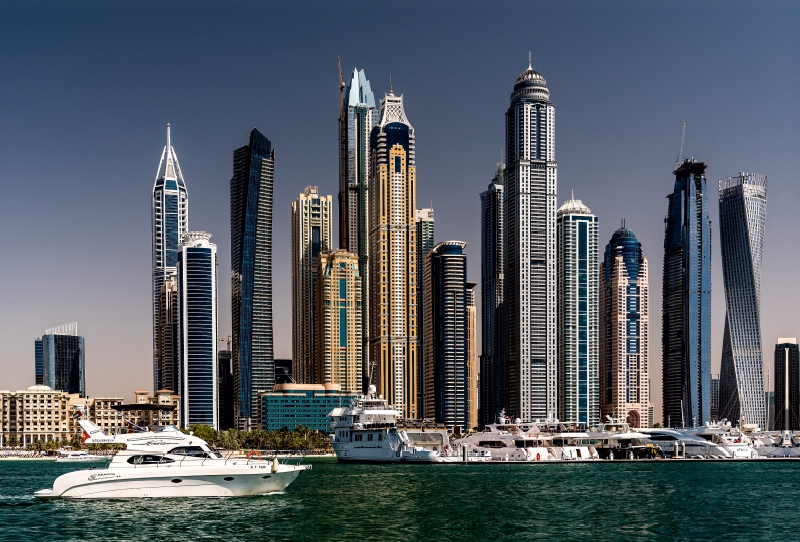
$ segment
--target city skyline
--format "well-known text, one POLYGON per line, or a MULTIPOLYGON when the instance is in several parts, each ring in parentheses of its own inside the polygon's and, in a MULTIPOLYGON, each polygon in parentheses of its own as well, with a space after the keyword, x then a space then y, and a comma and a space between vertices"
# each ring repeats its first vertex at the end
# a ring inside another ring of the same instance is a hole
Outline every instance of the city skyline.
MULTIPOLYGON (((666 104, 672 117, 667 120, 666 115, 648 131, 649 134, 659 133, 652 142, 656 149, 646 158, 654 163, 652 170, 648 167, 642 167, 643 157, 633 158, 637 171, 635 176, 627 176, 612 181, 619 184, 610 185, 622 188, 635 179, 647 189, 630 187, 630 194, 611 204, 598 196, 598 190, 590 185, 603 183, 605 176, 591 178, 586 174, 582 180, 580 166, 577 159, 596 160, 600 157, 594 153, 610 148, 615 150, 616 158, 624 151, 627 155, 626 138, 614 141, 613 147, 595 140, 590 148, 584 148, 581 156, 580 145, 574 146, 575 133, 584 126, 574 117, 588 108, 592 100, 587 100, 586 106, 576 100, 576 87, 575 74, 564 77, 564 70, 579 72, 582 66, 580 61, 570 62, 562 57, 562 66, 557 65, 556 43, 546 52, 534 47, 534 64, 538 70, 547 74, 548 84, 558 86, 559 134, 562 134, 562 125, 570 126, 566 134, 559 141, 560 168, 571 168, 567 182, 562 178, 562 194, 573 187, 580 189, 584 200, 601 218, 601 228, 605 228, 600 234, 601 239, 608 239, 608 230, 620 215, 627 215, 631 223, 637 224, 636 230, 651 261, 651 283, 654 286, 651 293, 651 302, 659 298, 655 285, 660 283, 660 276, 656 273, 661 263, 656 255, 660 247, 660 236, 664 234, 658 230, 663 226, 649 217, 648 214, 663 216, 663 189, 656 188, 663 185, 670 176, 663 174, 664 164, 669 164, 678 149, 680 121, 688 115, 687 154, 701 155, 710 166, 708 178, 712 181, 724 177, 725 172, 743 170, 757 170, 766 173, 777 182, 770 188, 778 194, 773 200, 777 202, 770 210, 770 224, 767 226, 777 237, 767 236, 764 262, 764 273, 771 267, 773 277, 771 285, 765 279, 764 306, 776 305, 774 312, 778 313, 784 309, 778 305, 781 298, 774 295, 781 287, 783 291, 789 290, 789 295, 798 295, 787 285, 790 284, 789 277, 780 273, 776 261, 777 250, 769 246, 780 246, 779 231, 796 229, 783 224, 794 224, 794 218, 787 213, 787 206, 780 212, 781 199, 789 201, 793 189, 790 180, 792 177, 785 174, 793 169, 791 166, 794 159, 785 152, 781 158, 774 153, 773 165, 767 159, 771 153, 763 153, 766 156, 756 158, 757 151, 746 148, 755 142, 758 149, 764 147, 747 134, 737 133, 736 141, 718 134, 725 131, 725 124, 704 122, 711 116, 688 112, 679 110, 685 107, 674 103, 666 104), (712 140, 719 140, 718 145, 731 144, 727 155, 712 148, 710 153, 699 147, 711 145, 712 140), (653 159, 656 156, 664 157, 658 169, 653 159), (641 204, 641 209, 630 210, 633 202, 641 204), (771 301, 767 301, 767 288, 772 290, 771 301), (632 213, 641 213, 634 223, 632 213), (588 194, 585 195, 581 183, 586 187, 588 194), (649 173, 656 170, 662 171, 658 174, 649 173), (773 229, 772 220, 778 227, 773 229), (783 199, 779 191, 784 191, 783 199), (561 153, 569 153, 564 157, 561 153)), ((118 389, 125 392, 130 386, 115 381, 112 375, 120 370, 130 371, 123 374, 142 380, 141 369, 126 369, 142 363, 142 323, 139 320, 141 319, 142 302, 141 278, 134 278, 132 272, 113 272, 124 293, 120 304, 122 312, 117 313, 112 306, 98 310, 100 305, 91 302, 93 298, 90 294, 85 307, 76 302, 81 298, 74 293, 64 290, 60 294, 61 301, 49 296, 53 301, 37 303, 37 314, 31 314, 23 307, 18 318, 20 323, 13 322, 12 329, 29 338, 24 341, 24 344, 7 346, 1 357, 7 363, 16 356, 23 359, 32 359, 33 354, 30 343, 39 330, 54 321, 66 321, 76 318, 91 323, 83 325, 90 347, 87 353, 87 374, 90 380, 89 389, 109 389, 108 393, 113 393, 118 389), (132 354, 116 354, 105 341, 123 339, 133 345, 132 354), (69 309, 82 311, 73 317, 69 309), (105 322, 98 322, 97 317, 103 315, 105 322), (45 307, 52 307, 50 311, 43 310, 45 307), (96 385, 90 379, 97 378, 96 385)), ((165 121, 171 121, 174 129, 183 131, 177 151, 182 154, 183 167, 194 173, 186 175, 193 184, 193 226, 217 232, 217 239, 226 239, 226 227, 217 228, 215 215, 222 216, 222 223, 227 221, 224 198, 221 199, 219 185, 223 185, 222 196, 225 196, 225 176, 214 173, 219 168, 208 168, 209 159, 202 156, 203 153, 225 155, 224 149, 230 149, 252 125, 263 125, 279 149, 294 145, 290 138, 285 135, 278 137, 272 129, 283 131, 283 125, 270 120, 266 124, 260 119, 271 106, 261 103, 258 118, 237 119, 239 126, 234 130, 236 137, 231 137, 231 126, 224 127, 222 135, 225 142, 221 147, 212 137, 205 145, 199 135, 203 133, 196 122, 185 117, 185 113, 171 114, 162 108, 158 115, 161 118, 148 118, 151 137, 141 139, 134 147, 151 147, 151 150, 126 148, 126 161, 117 162, 121 166, 129 162, 133 167, 114 168, 120 172, 122 170, 137 171, 137 163, 151 161, 153 144, 161 136, 165 121), (207 177, 194 184, 197 176, 207 177), (208 190, 209 183, 217 188, 208 190), (185 139, 183 134, 190 136, 185 139), (203 210, 196 213, 198 208, 203 210)), ((432 161, 438 152, 441 153, 441 143, 435 143, 436 139, 446 140, 440 136, 441 130, 430 124, 433 121, 447 125, 451 117, 436 106, 431 92, 426 95, 424 85, 417 83, 413 92, 404 82, 403 87, 409 97, 414 100, 407 105, 410 117, 421 119, 414 124, 428 139, 426 145, 419 144, 424 154, 418 156, 420 160, 426 159, 426 166, 419 169, 426 173, 420 178, 420 190, 427 190, 420 194, 419 201, 434 200, 439 220, 436 229, 442 232, 439 238, 464 238, 468 243, 477 243, 477 224, 471 225, 469 221, 474 222, 477 206, 475 195, 485 186, 485 177, 471 172, 468 176, 462 173, 454 176, 469 183, 464 199, 469 205, 467 215, 471 218, 467 221, 461 218, 457 209, 463 205, 458 193, 449 202, 443 195, 451 191, 446 180, 450 175, 443 175, 447 171, 432 161), (437 107, 437 113, 431 116, 431 122, 425 119, 425 108, 437 107), (428 122, 428 127, 420 122, 428 122)), ((84 258, 105 275, 114 265, 124 265, 136 270, 137 277, 143 274, 141 265, 134 263, 142 259, 141 254, 134 259, 126 259, 126 256, 116 260, 112 255, 116 252, 104 241, 112 237, 124 236, 128 243, 130 252, 140 253, 141 209, 135 210, 134 207, 141 207, 142 181, 152 173, 138 175, 138 180, 134 183, 133 175, 124 175, 124 182, 115 181, 114 191, 121 192, 117 197, 122 203, 115 207, 119 214, 119 223, 107 228, 107 232, 99 231, 99 233, 80 227, 75 230, 73 224, 80 224, 80 221, 66 220, 64 229, 53 218, 37 213, 39 221, 49 225, 50 229, 74 230, 71 233, 77 241, 84 258), (130 230, 130 214, 134 216, 137 227, 130 230)), ((517 43, 511 44, 501 52, 492 55, 492 61, 500 61, 502 68, 495 71, 501 72, 499 92, 483 93, 479 91, 471 99, 488 104, 486 118, 489 118, 488 112, 495 116, 498 109, 502 109, 509 91, 507 90, 508 80, 520 72, 518 66, 523 63, 527 50, 532 48, 531 44, 517 43)), ((322 179, 324 176, 326 184, 320 189, 325 193, 333 193, 336 184, 330 181, 335 178, 335 159, 331 168, 330 164, 320 167, 300 164, 296 160, 287 159, 279 178, 286 180, 286 185, 281 187, 282 195, 276 194, 276 209, 289 205, 286 193, 296 193, 306 184, 309 177, 322 179)), ((379 62, 369 54, 360 55, 350 51, 341 51, 346 66, 363 65, 373 79, 373 87, 378 94, 382 95, 388 86, 388 80, 380 85, 374 84, 380 78, 387 78, 389 70, 393 72, 396 83, 405 70, 405 77, 411 76, 410 68, 399 61, 379 62)), ((718 261, 713 265, 715 290, 717 291, 713 303, 713 327, 717 329, 712 343, 712 373, 719 370, 722 318, 724 319, 724 301, 722 301, 718 244, 714 246, 714 257, 718 261)), ((502 141, 502 129, 494 119, 486 139, 494 150, 480 151, 480 160, 469 158, 466 163, 469 170, 471 162, 484 165, 472 171, 486 171, 486 165, 495 162, 502 141)), ((772 323, 764 323, 761 334, 765 337, 796 335, 796 317, 783 318, 788 321, 781 323, 776 315, 769 315, 764 311, 764 317, 769 317, 772 323)), ((50 267, 37 266, 32 275, 38 277, 42 287, 36 292, 36 299, 47 294, 58 283, 59 277, 54 277, 50 267)), ((274 259, 285 258, 289 236, 285 234, 287 222, 276 215, 274 259)), ((316 121, 321 126, 336 122, 325 119, 336 117, 336 89, 321 91, 318 84, 315 84, 315 92, 330 93, 330 103, 319 109, 326 115, 316 121)), ((16 376, 17 369, 10 371, 12 381, 2 386, 23 389, 33 380, 31 364, 26 364, 26 374, 16 376)), ((81 268, 75 266, 70 256, 60 256, 61 263, 73 275, 68 278, 81 288, 83 279, 73 271, 81 268)), ((323 141, 326 155, 336 157, 335 125, 333 139, 328 132, 323 141)), ((418 70, 421 77, 428 77, 428 82, 435 88, 453 75, 442 78, 440 83, 424 65, 418 70)), ((63 162, 67 173, 56 175, 56 178, 68 175, 68 172, 75 169, 74 164, 81 154, 80 151, 63 162)), ((792 145, 779 143, 772 134, 760 132, 756 139, 768 139, 777 149, 792 145)), ((659 334, 653 321, 651 356, 656 361, 659 349, 655 339, 659 334)), ((95 212, 88 207, 83 207, 79 201, 72 202, 71 210, 91 216, 95 212)), ((286 342, 276 341, 277 357, 287 357, 286 342)), ((285 313, 289 306, 285 297, 275 304, 276 319, 279 309, 285 313)), ((109 144, 105 146, 95 144, 95 149, 108 147, 107 156, 103 160, 108 160, 115 155, 110 143, 114 138, 108 137, 109 144)), ((470 262, 470 278, 476 279, 479 262, 475 258, 470 262)), ((231 324, 220 319, 220 336, 226 336, 231 324)), ((644 106, 634 100, 633 108, 656 109, 658 107, 653 101, 644 106)), ((276 292, 280 283, 286 290, 288 274, 284 271, 283 278, 276 277, 276 292)), ((487 72, 487 75, 493 75, 485 61, 476 63, 476 68, 487 72)), ((4 267, 5 276, 16 282, 17 274, 7 267, 4 267)), ((13 306, 17 297, 5 289, 5 299, 13 306)), ((330 59, 330 78, 335 85, 336 68, 330 59)), ((618 71, 607 75, 608 78, 621 76, 625 80, 634 73, 621 75, 618 71)), ((101 285, 105 279, 89 272, 88 276, 101 285)), ((592 118, 582 120, 588 122, 587 140, 593 129, 592 118)), ((224 260, 228 250, 224 243, 220 246, 221 259, 224 260)), ((13 196, 16 194, 10 186, 5 188, 11 197, 12 202, 18 202, 13 196)), ((775 89, 759 88, 774 97, 775 89)), ((614 82, 613 89, 622 90, 623 84, 614 82)), ((60 239, 57 231, 47 243, 52 243, 52 239, 60 239)), ((140 386, 149 387, 148 379, 141 381, 140 386)), ((77 148, 74 142, 65 143, 68 148, 77 148)), ((79 182, 75 187, 80 194, 83 186, 79 182)), ((229 158, 225 156, 225 167, 229 171, 229 158)), ((637 63, 622 63, 626 69, 637 63)), ((230 311, 220 306, 220 315, 230 311)), ((451 152, 447 160, 451 160, 458 155, 451 152)), ((221 267, 220 274, 223 276, 229 271, 221 267)), ((17 213, 10 209, 8 214, 13 218, 17 213)), ((785 106, 795 107, 784 101, 777 100, 785 106)), ((220 292, 220 300, 228 298, 223 292, 220 292)), ((13 170, 13 163, 5 172, 7 174, 13 170)), ((653 388, 660 389, 660 385, 654 381, 653 388)), ((586 75, 598 76, 596 70, 586 75)), ((651 373, 658 373, 658 368, 653 367, 651 373)), ((769 116, 769 110, 758 114, 769 116)), ((51 202, 45 202, 45 208, 53 205, 51 202)), ((250 99, 248 102, 251 106, 257 103, 250 99)), ((116 130, 124 127, 117 122, 116 130)), ((328 57, 319 54, 320 61, 328 57)), ((19 254, 19 248, 9 252, 19 254)), ((712 220, 715 220, 712 201, 712 220)), ((599 74, 601 82, 606 74, 599 74)), ((567 198, 559 197, 559 204, 567 198)), ((762 73, 767 68, 757 67, 762 73)), ((147 233, 144 234, 145 244, 148 238, 147 233)), ((796 108, 788 111, 796 114, 796 108)), ((144 170, 152 168, 152 162, 144 170)), ((91 134, 86 140, 92 141, 91 134)), ((697 91, 702 96, 702 89, 697 91)), ((719 235, 716 230, 713 236, 719 235)), ((148 331, 144 328, 145 337, 148 331)), ((313 82, 318 83, 319 77, 313 82)), ((146 351, 150 348, 145 344, 146 351)), ((13 146, 7 152, 12 152, 13 146)), ((54 193, 59 194, 58 188, 54 193)), ((286 216, 286 209, 282 216, 286 216)), ((60 248, 54 247, 57 252, 60 248)))

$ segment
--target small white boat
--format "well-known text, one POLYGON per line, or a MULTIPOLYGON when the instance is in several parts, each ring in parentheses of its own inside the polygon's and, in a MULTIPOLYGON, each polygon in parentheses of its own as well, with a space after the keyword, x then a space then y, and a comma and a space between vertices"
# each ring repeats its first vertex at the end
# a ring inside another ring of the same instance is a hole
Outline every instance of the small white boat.
POLYGON ((262 460, 255 452, 252 459, 226 458, 209 448, 204 440, 196 436, 184 434, 176 426, 165 426, 149 431, 107 435, 98 426, 81 419, 80 424, 84 431, 85 443, 125 444, 126 449, 117 453, 107 467, 80 470, 64 474, 54 481, 52 489, 44 489, 33 493, 37 499, 113 499, 175 497, 233 497, 258 495, 283 490, 303 471, 310 469, 311 465, 298 465, 280 464, 276 457, 271 461, 262 460))
POLYGON ((58 454, 56 462, 88 462, 110 460, 109 456, 90 454, 82 450, 75 451, 71 450, 58 450, 58 454))

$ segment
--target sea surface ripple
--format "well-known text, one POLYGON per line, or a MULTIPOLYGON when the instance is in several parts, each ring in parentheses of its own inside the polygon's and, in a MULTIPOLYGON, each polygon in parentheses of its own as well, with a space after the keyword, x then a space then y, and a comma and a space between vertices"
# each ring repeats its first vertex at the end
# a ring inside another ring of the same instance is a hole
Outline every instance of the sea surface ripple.
POLYGON ((37 501, 31 496, 35 490, 51 487, 58 474, 86 467, 46 461, 0 461, 0 540, 331 540, 562 540, 592 537, 601 540, 709 540, 713 539, 742 540, 786 539, 787 533, 800 533, 800 462, 683 462, 659 461, 544 464, 452 465, 349 465, 316 458, 311 471, 305 472, 283 492, 251 498, 82 501, 37 501))

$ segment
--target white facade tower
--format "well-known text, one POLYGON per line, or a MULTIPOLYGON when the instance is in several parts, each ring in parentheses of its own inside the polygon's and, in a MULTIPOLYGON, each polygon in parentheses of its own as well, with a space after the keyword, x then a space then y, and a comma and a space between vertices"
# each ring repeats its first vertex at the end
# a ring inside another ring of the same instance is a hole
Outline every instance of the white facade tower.
POLYGON ((175 151, 171 145, 169 124, 167 124, 167 144, 164 148, 154 184, 151 203, 152 261, 152 312, 153 334, 153 392, 163 388, 159 371, 158 324, 158 306, 161 289, 167 277, 176 272, 177 258, 180 250, 182 237, 188 230, 188 195, 175 151))
POLYGON ((556 321, 557 314, 556 245, 557 171, 554 148, 555 111, 544 78, 530 66, 516 80, 510 106, 506 114, 506 123, 505 274, 504 312, 505 318, 505 352, 507 368, 506 414, 526 421, 553 418, 557 415, 557 344, 556 321))

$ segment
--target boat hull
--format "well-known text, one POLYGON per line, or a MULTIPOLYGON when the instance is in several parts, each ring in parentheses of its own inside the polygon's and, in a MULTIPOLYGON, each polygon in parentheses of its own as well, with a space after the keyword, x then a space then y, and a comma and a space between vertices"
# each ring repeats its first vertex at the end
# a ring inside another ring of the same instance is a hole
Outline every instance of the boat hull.
POLYGON ((110 499, 212 497, 243 497, 281 491, 291 484, 303 470, 310 469, 310 465, 302 466, 281 465, 278 472, 271 472, 271 464, 256 464, 249 462, 248 464, 218 467, 163 467, 115 468, 82 470, 63 475, 54 482, 53 489, 37 491, 34 496, 39 499, 110 499))

